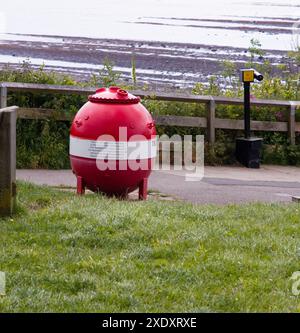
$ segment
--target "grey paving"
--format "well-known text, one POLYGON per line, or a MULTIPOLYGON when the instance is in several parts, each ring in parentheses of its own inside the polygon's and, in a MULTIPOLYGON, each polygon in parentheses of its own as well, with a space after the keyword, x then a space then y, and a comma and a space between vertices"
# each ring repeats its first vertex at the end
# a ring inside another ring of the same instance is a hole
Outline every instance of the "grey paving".
MULTIPOLYGON (((201 181, 193 182, 185 181, 185 173, 180 171, 154 171, 151 176, 149 182, 149 188, 171 196, 180 200, 184 200, 195 203, 222 204, 236 204, 248 202, 292 202, 292 196, 300 196, 300 168, 278 167, 267 167, 257 170, 251 170, 242 168, 230 167, 225 168, 209 167, 205 169, 205 176, 201 181)), ((76 179, 70 170, 17 170, 17 179, 28 181, 42 185, 72 187, 76 187, 76 179)))

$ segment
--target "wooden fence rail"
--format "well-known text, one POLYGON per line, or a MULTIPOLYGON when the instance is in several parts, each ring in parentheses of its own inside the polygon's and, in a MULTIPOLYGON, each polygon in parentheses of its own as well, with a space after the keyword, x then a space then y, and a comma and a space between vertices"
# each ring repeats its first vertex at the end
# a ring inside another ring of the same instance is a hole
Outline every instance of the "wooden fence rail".
POLYGON ((12 107, 8 108, 0 109, 0 216, 7 216, 12 214, 14 210, 15 206, 16 190, 16 129, 17 107, 12 107))
MULTIPOLYGON (((221 129, 242 130, 244 125, 242 120, 225 119, 217 118, 215 116, 217 105, 243 105, 243 100, 238 98, 232 98, 213 96, 208 96, 190 95, 175 93, 155 93, 139 90, 131 92, 135 95, 139 96, 143 99, 150 99, 164 101, 171 101, 206 104, 206 117, 196 117, 167 115, 157 116, 154 117, 158 125, 177 126, 207 128, 208 136, 208 140, 211 144, 215 142, 215 129, 221 129)), ((295 111, 300 106, 300 102, 296 101, 270 100, 262 99, 256 99, 251 102, 253 106, 283 107, 287 110, 288 122, 254 121, 251 122, 251 127, 253 131, 272 131, 287 132, 288 138, 291 144, 295 144, 295 136, 296 132, 300 132, 300 123, 295 122, 295 111)), ((92 93, 98 88, 90 87, 62 86, 53 85, 18 83, 8 83, 4 82, 0 84, 0 108, 7 107, 7 94, 10 92, 25 92, 38 93, 36 92, 51 93, 72 94, 87 95, 92 93)), ((18 117, 25 119, 46 119, 53 118, 57 120, 72 120, 69 114, 50 109, 34 108, 30 109, 21 107, 18 111, 18 117)))

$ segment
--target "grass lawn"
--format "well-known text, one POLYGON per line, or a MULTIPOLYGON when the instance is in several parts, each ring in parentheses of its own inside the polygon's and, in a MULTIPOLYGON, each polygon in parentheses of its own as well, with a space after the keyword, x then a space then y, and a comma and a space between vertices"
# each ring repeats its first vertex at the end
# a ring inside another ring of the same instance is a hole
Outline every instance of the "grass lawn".
POLYGON ((6 296, 0 296, 0 312, 195 312, 286 311, 291 312, 300 311, 300 297, 293 296, 291 276, 296 271, 300 271, 300 206, 296 204, 283 205, 273 204, 255 204, 222 206, 197 206, 185 203, 159 201, 137 202, 120 201, 95 195, 80 197, 68 192, 21 183, 19 187, 19 206, 17 215, 12 219, 0 219, 0 271, 6 272, 7 281, 6 296))

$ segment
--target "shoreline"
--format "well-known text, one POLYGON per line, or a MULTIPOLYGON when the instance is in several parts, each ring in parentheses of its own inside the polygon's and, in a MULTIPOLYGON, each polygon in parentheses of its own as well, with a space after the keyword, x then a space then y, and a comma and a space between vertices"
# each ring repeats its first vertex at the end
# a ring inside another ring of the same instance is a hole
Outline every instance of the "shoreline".
MULTIPOLYGON (((190 88, 198 82, 207 83, 211 76, 217 76, 222 83, 222 62, 226 60, 236 64, 237 69, 242 68, 249 59, 250 55, 248 50, 243 48, 186 43, 175 43, 171 42, 112 39, 101 39, 85 37, 65 37, 38 35, 9 34, 10 39, 0 39, 0 67, 4 67, 8 62, 14 67, 19 67, 21 62, 28 58, 32 65, 38 67, 44 63, 46 70, 53 70, 71 75, 85 81, 91 74, 96 73, 101 69, 105 58, 109 58, 114 64, 114 70, 121 73, 121 79, 125 82, 131 82, 131 76, 132 58, 135 57, 137 81, 140 85, 147 84, 158 89, 174 87, 190 88), (18 40, 17 36, 23 37, 25 40, 18 40)), ((265 50, 265 56, 256 59, 258 64, 267 59, 272 64, 274 73, 279 73, 277 65, 283 63, 288 63, 287 52, 278 50, 265 50)), ((289 71, 296 70, 290 62, 289 71)))

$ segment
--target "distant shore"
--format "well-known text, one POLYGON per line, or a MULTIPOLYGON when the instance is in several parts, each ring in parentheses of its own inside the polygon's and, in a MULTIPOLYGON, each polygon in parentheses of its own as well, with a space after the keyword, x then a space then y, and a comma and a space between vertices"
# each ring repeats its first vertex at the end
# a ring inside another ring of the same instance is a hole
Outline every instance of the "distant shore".
MULTIPOLYGON (((186 88, 191 87, 197 82, 207 82, 212 75, 220 76, 222 72, 222 61, 227 60, 236 64, 237 68, 241 68, 249 59, 250 54, 247 49, 221 46, 155 42, 111 39, 97 39, 77 37, 33 36, 27 35, 27 40, 14 35, 14 40, 1 40, 0 45, 0 66, 10 63, 17 67, 25 59, 29 60, 33 66, 40 66, 43 62, 47 70, 55 70, 62 73, 68 73, 82 80, 88 79, 92 73, 96 73, 101 67, 106 57, 115 64, 115 70, 121 73, 121 79, 127 82, 131 82, 132 57, 135 59, 137 80, 139 84, 148 84, 158 88, 165 86, 182 87, 186 88)), ((274 65, 274 72, 278 71, 276 64, 288 62, 287 51, 268 50, 264 57, 256 59, 259 63, 267 59, 274 65)))

